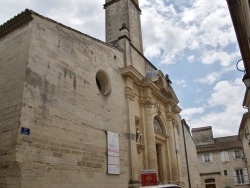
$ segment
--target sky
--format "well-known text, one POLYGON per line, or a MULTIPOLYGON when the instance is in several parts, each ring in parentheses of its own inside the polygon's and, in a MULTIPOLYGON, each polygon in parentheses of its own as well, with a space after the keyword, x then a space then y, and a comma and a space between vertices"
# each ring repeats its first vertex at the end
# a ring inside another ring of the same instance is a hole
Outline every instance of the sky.
MULTIPOLYGON (((142 12, 141 18, 144 54, 153 64, 165 74, 168 74, 172 82, 172 86, 180 102, 179 105, 182 109, 181 116, 188 124, 192 128, 207 126, 212 126, 214 137, 237 135, 242 116, 246 110, 242 106, 245 91, 245 87, 242 81, 243 73, 237 70, 236 65, 237 61, 241 59, 236 37, 228 9, 226 0, 139 0, 142 12)), ((5 0, 0 0, 0 25, 26 9, 30 9, 42 15, 101 40, 105 41, 105 11, 103 8, 104 0, 5 0)), ((241 61, 238 68, 243 69, 241 61)))

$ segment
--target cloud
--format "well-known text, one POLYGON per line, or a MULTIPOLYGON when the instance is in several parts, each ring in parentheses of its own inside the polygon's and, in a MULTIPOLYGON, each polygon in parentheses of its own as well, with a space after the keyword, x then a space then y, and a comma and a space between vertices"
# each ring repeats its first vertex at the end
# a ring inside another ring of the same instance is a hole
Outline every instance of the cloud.
MULTIPOLYGON (((231 44, 236 44, 235 33, 231 23, 231 19, 227 7, 226 1, 209 2, 204 0, 194 0, 187 7, 187 5, 180 8, 178 14, 174 5, 170 3, 176 3, 172 1, 165 4, 161 1, 155 0, 152 4, 150 0, 145 0, 142 4, 143 13, 142 16, 142 23, 144 39, 144 52, 150 59, 160 55, 160 62, 166 64, 170 64, 178 62, 185 52, 185 50, 200 50, 204 53, 197 54, 195 59, 200 58, 202 63, 207 64, 212 64, 216 62, 219 62, 221 66, 228 66, 230 63, 230 53, 225 50, 226 47, 231 44), (205 53, 212 48, 216 48, 216 54, 213 50, 209 54, 205 53)), ((192 55, 188 60, 192 62, 192 55)))
POLYGON ((230 55, 230 54, 224 51, 216 51, 212 50, 214 51, 207 51, 202 58, 202 63, 205 64, 212 64, 218 62, 221 66, 225 67, 230 65, 231 61, 231 60, 234 56, 234 54, 230 55))
POLYGON ((37 1, 25 0, 21 1, 11 0, 4 0, 5 7, 8 7, 8 9, 4 8, 0 8, 0 23, 8 20, 12 17, 6 17, 11 16, 13 17, 23 11, 27 8, 32 10, 40 14, 50 18, 65 25, 73 28, 82 32, 90 35, 99 39, 104 40, 105 18, 105 11, 101 5, 105 2, 102 0, 74 0, 70 1, 64 0, 59 0, 47 1, 49 0, 37 1), (15 6, 12 5, 15 4, 15 6))
MULTIPOLYGON (((210 108, 211 112, 204 115, 198 118, 192 120, 191 127, 213 126, 213 132, 215 137, 222 136, 228 136, 233 134, 237 135, 239 126, 241 120, 240 118, 245 111, 242 107, 242 100, 240 100, 244 94, 245 87, 242 83, 241 79, 237 79, 233 82, 227 81, 221 81, 217 83, 213 89, 213 92, 207 102, 210 105, 206 108, 210 108), (218 110, 221 106, 224 110, 218 110)), ((204 110, 207 111, 207 109, 204 110)))
POLYGON ((187 58, 189 62, 194 62, 195 58, 195 56, 193 55, 189 56, 187 57, 189 58, 187 58))
POLYGON ((217 72, 214 72, 207 74, 204 78, 198 79, 193 80, 196 82, 208 84, 212 84, 219 80, 219 79, 221 76, 221 74, 217 72))
POLYGON ((241 96, 245 95, 241 92, 238 91, 244 91, 244 85, 241 80, 242 79, 237 79, 232 83, 231 83, 228 81, 221 81, 217 83, 213 89, 213 92, 211 96, 208 101, 208 103, 212 106, 219 106, 217 105, 225 106, 228 108, 235 108, 235 105, 241 106, 241 101, 237 99, 239 99, 240 98, 239 93, 241 93, 241 96))
POLYGON ((174 80, 175 84, 180 85, 183 87, 187 87, 187 83, 186 80, 175 80, 175 82, 174 80))
POLYGON ((197 107, 199 108, 189 108, 185 109, 181 112, 181 116, 184 118, 190 119, 188 118, 190 118, 195 114, 202 114, 204 111, 205 110, 201 107, 197 107))

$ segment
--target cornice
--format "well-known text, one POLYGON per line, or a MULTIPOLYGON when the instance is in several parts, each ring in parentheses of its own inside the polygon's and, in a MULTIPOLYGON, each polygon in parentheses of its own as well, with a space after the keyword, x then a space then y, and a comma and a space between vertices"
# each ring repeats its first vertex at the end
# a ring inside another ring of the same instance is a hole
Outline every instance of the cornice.
MULTIPOLYGON (((121 1, 119 0, 113 0, 103 5, 104 9, 105 9, 109 6, 115 3, 121 1)), ((133 0, 130 0, 131 2, 139 12, 140 14, 141 12, 141 10, 137 3, 133 0)))
POLYGON ((104 4, 103 6, 105 10, 108 6, 109 6, 115 3, 121 1, 119 0, 113 0, 109 2, 104 4))
MULTIPOLYGON (((175 113, 179 113, 181 112, 181 108, 178 105, 179 100, 175 100, 172 99, 163 94, 163 92, 159 89, 157 85, 150 80, 145 79, 145 77, 131 65, 123 68, 120 68, 121 75, 124 77, 128 77, 132 78, 135 83, 143 88, 147 88, 147 86, 151 90, 153 95, 154 95, 164 103, 169 104, 172 106, 173 110, 175 113)), ((172 94, 171 89, 172 91, 172 87, 167 90, 172 94)), ((175 94, 173 97, 175 98, 175 94)), ((140 101, 142 99, 141 97, 140 101)), ((144 102, 141 103, 144 104, 144 102)), ((153 101, 152 104, 154 104, 153 101)), ((149 104, 148 102, 147 104, 149 104)))
POLYGON ((120 68, 121 75, 124 77, 129 77, 133 79, 135 81, 133 82, 140 83, 144 78, 144 76, 131 65, 129 66, 127 66, 123 68, 120 68))

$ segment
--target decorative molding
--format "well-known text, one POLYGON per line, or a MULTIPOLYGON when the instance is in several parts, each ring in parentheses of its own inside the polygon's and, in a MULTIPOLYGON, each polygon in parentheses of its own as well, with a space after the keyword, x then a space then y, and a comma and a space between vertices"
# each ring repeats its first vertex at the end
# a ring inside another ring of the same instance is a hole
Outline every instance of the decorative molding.
POLYGON ((173 118, 173 114, 171 112, 167 112, 166 115, 166 120, 170 121, 171 119, 171 122, 173 118))
POLYGON ((174 127, 178 127, 178 123, 173 117, 172 119, 173 125, 174 127))
POLYGON ((157 115, 160 116, 161 115, 161 111, 160 104, 157 102, 155 102, 155 107, 157 115))
POLYGON ((111 0, 111 1, 103 5, 104 9, 107 9, 105 8, 115 3, 121 1, 119 0, 111 0))
POLYGON ((143 106, 148 106, 153 107, 154 104, 155 106, 155 104, 151 98, 150 97, 144 98, 141 97, 139 100, 139 104, 143 106))
POLYGON ((128 88, 130 87, 125 87, 125 97, 129 99, 134 100, 136 95, 135 94, 133 90, 134 89, 128 88))
POLYGON ((142 79, 143 81, 144 76, 137 70, 131 65, 121 68, 120 69, 121 75, 124 77, 128 77, 132 78, 134 82, 139 83, 141 83, 142 79))

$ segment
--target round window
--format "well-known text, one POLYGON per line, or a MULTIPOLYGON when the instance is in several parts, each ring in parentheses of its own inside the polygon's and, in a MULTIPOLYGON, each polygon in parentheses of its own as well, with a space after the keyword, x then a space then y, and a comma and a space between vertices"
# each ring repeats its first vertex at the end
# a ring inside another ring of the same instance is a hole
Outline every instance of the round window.
POLYGON ((96 83, 98 87, 98 88, 103 95, 108 95, 111 91, 111 86, 109 77, 108 77, 107 73, 102 70, 99 70, 96 75, 96 83))

